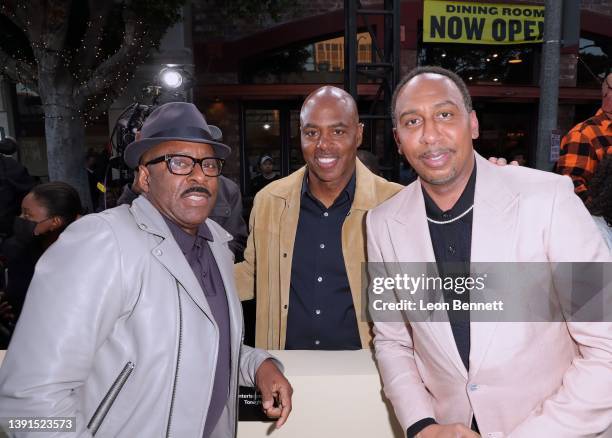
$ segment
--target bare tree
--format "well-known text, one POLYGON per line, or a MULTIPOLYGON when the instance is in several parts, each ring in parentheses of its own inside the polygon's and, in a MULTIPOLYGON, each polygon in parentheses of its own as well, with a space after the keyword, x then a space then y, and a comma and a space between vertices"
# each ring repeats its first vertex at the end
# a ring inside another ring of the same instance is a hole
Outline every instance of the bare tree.
POLYGON ((77 187, 85 205, 91 205, 84 162, 84 140, 86 124, 107 110, 112 101, 125 90, 136 69, 158 45, 166 30, 180 18, 180 8, 186 0, 2 0, 0 7, 0 70, 12 80, 23 84, 38 92, 44 109, 49 178, 65 181, 77 187))

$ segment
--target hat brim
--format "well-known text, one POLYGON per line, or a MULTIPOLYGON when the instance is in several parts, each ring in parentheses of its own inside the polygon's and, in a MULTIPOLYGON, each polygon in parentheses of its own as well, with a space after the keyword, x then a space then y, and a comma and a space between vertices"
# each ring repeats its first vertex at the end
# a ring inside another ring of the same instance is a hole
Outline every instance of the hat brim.
POLYGON ((135 141, 129 144, 124 151, 124 161, 130 168, 135 169, 139 164, 141 156, 148 150, 158 144, 170 141, 180 141, 184 142, 208 144, 213 147, 216 157, 223 159, 227 158, 231 152, 231 148, 227 145, 216 141, 199 138, 164 137, 163 137, 158 137, 154 138, 147 138, 135 141))

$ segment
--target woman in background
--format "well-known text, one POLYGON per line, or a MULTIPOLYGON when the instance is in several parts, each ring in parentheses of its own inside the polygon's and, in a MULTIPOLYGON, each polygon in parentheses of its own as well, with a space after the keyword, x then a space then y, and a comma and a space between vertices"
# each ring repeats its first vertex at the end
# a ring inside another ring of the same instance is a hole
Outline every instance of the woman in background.
MULTIPOLYGON (((0 302, 5 301, 12 307, 12 312, 7 312, 5 302, 2 324, 10 333, 19 316, 34 270, 37 261, 47 248, 56 241, 63 230, 80 216, 82 209, 81 202, 77 191, 71 186, 63 182, 51 182, 35 186, 23 199, 21 205, 21 214, 14 219, 13 236, 3 242, 0 252, 4 258, 8 276, 5 296, 0 302)), ((5 333, 1 338, 7 338, 5 333)))

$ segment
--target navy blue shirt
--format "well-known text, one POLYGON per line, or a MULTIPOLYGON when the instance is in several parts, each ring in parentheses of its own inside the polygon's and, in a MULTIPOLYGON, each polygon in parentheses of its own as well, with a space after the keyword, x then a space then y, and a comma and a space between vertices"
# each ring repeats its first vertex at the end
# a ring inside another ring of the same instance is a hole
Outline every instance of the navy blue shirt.
POLYGON ((351 350, 361 348, 361 344, 353 301, 342 251, 342 226, 350 210, 355 195, 355 174, 331 206, 327 208, 313 196, 308 187, 306 172, 302 187, 299 218, 294 244, 285 349, 351 350))
MULTIPOLYGON (((209 245, 207 241, 213 241, 213 236, 205 223, 200 224, 196 235, 189 234, 168 218, 164 218, 174 238, 187 260, 203 291, 215 321, 219 329, 219 347, 211 399, 204 429, 203 438, 209 437, 217 423, 227 402, 230 383, 231 356, 230 343, 230 330, 229 311, 226 293, 222 277, 209 245)), ((189 334, 195 336, 198 334, 189 334)))

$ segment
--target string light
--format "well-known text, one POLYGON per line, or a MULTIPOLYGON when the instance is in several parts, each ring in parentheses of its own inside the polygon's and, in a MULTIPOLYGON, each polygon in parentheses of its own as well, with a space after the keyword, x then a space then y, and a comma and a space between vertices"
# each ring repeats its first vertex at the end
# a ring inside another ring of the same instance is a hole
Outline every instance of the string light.
MULTIPOLYGON (((60 109, 63 115, 43 115, 43 119, 56 119, 63 120, 67 117, 71 120, 81 119, 85 125, 97 120, 108 105, 125 91, 129 82, 134 76, 136 68, 145 62, 151 49, 157 46, 163 35, 163 26, 153 27, 140 18, 135 18, 130 32, 126 23, 123 35, 123 42, 116 53, 109 54, 99 45, 103 42, 105 29, 101 26, 97 35, 83 36, 78 48, 56 48, 42 37, 38 40, 29 41, 29 47, 25 50, 16 46, 9 54, 0 48, 0 75, 5 75, 15 82, 20 83, 34 90, 39 90, 38 75, 54 75, 55 67, 43 65, 39 70, 38 61, 44 57, 52 56, 56 61, 55 66, 65 69, 71 76, 67 78, 69 82, 74 84, 72 94, 64 102, 74 102, 73 106, 47 101, 42 107, 60 109), (82 56, 87 56, 88 63, 82 62, 82 56), (94 65, 88 65, 92 60, 94 65)), ((0 13, 6 16, 25 33, 32 23, 28 18, 21 21, 19 17, 27 17, 29 12, 25 3, 19 2, 15 5, 0 4, 0 13)), ((168 18, 168 25, 179 17, 177 12, 163 15, 168 18)), ((96 29, 91 19, 86 22, 86 33, 96 29)), ((105 17, 98 15, 97 20, 102 21, 105 17)), ((173 7, 178 9, 179 2, 173 7)))

